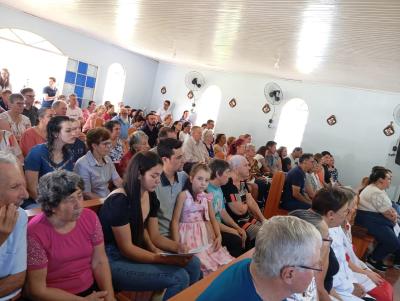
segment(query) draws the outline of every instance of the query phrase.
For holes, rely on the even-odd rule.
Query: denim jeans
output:
[[[187,287],[200,279],[201,274],[200,267],[200,262],[198,258],[194,256],[190,262],[184,268],[172,265],[139,263],[127,259],[121,255],[117,247],[112,244],[106,246],[106,252],[108,257],[111,270],[114,288],[115,290],[146,291],[158,291],[166,289],[163,300],[167,300]]]
[[[373,260],[383,260],[387,255],[391,253],[395,254],[396,260],[400,260],[400,239],[395,234],[393,228],[393,223],[386,218],[380,213],[357,210],[357,214],[355,219],[355,223],[368,229],[368,233],[372,235],[375,239],[377,241],[377,245],[373,252],[371,256]]]

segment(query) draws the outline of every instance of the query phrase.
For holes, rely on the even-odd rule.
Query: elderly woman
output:
[[[123,187],[113,191],[105,201],[99,213],[100,220],[103,228],[107,252],[116,289],[140,291],[149,290],[166,290],[164,296],[165,301],[199,279],[200,275],[200,263],[196,257],[188,256],[161,256],[162,250],[174,253],[178,253],[188,249],[184,246],[161,235],[159,231],[157,214],[160,204],[154,191],[160,183],[160,176],[162,172],[162,162],[156,153],[148,151],[138,153],[131,159],[124,177]]]
[[[30,150],[35,146],[39,144],[45,143],[47,139],[47,125],[50,119],[54,116],[54,111],[50,108],[41,108],[38,113],[39,123],[35,126],[26,130],[22,135],[20,142],[21,149],[24,156],[27,156]]]
[[[90,130],[87,134],[87,141],[86,141],[89,151],[75,163],[74,171],[83,179],[85,186],[83,193],[85,199],[105,198],[110,192],[108,187],[111,181],[115,187],[122,187],[122,180],[116,170],[114,165],[108,155],[109,155],[111,144],[110,135],[109,131],[101,127]]]
[[[303,293],[309,286],[314,276],[314,271],[321,271],[320,255],[321,243],[321,235],[313,225],[295,217],[281,216],[275,216],[263,224],[257,236],[254,254],[251,259],[244,259],[229,267],[218,276],[199,297],[197,301],[238,300],[283,300],[294,293]],[[296,250],[296,256],[293,256],[293,250]]]
[[[215,154],[214,153],[213,143],[214,139],[214,134],[212,130],[204,130],[202,134],[202,140],[208,152],[209,156],[211,159],[214,158]]]
[[[355,221],[358,224],[368,229],[368,233],[372,235],[377,242],[377,245],[367,262],[374,268],[380,271],[384,271],[388,268],[383,263],[383,259],[392,252],[395,256],[394,261],[394,266],[400,267],[400,240],[393,230],[397,223],[398,216],[396,211],[392,206],[392,202],[387,194],[385,190],[390,187],[392,175],[391,171],[382,167],[375,167],[369,177],[368,185],[360,192],[360,200]]]
[[[82,209],[81,204],[82,198],[83,182],[78,175],[67,171],[56,171],[43,176],[40,180],[38,201],[41,205],[43,212],[34,217],[28,224],[28,251],[26,293],[30,299],[43,301],[64,300],[115,300],[108,261],[105,252],[101,225],[95,213],[88,209]]]
[[[125,154],[121,160],[120,164],[117,165],[117,170],[120,175],[123,176],[131,158],[138,152],[145,151],[149,151],[150,147],[148,143],[148,137],[144,132],[139,130],[135,132],[130,136],[129,141],[129,151],[125,153]]]
[[[237,155],[245,156],[245,147],[246,145],[244,140],[239,138],[239,139],[236,140],[229,145],[227,156],[227,160],[229,160],[232,156]]]
[[[13,134],[19,143],[22,135],[27,129],[31,127],[31,123],[28,117],[22,114],[24,107],[25,102],[22,94],[16,93],[10,95],[9,100],[9,110],[0,114],[0,129],[8,130],[13,133]]]
[[[73,155],[68,148],[74,143],[75,139],[72,132],[70,119],[66,116],[56,116],[51,118],[47,125],[47,142],[33,147],[26,158],[24,167],[28,191],[30,196],[33,200],[37,200],[37,189],[38,179],[44,175],[50,172],[64,169],[69,171],[73,171]]]
[[[113,163],[118,164],[121,160],[127,149],[126,144],[120,137],[121,126],[119,122],[114,120],[109,120],[111,121],[106,122],[104,126],[106,129],[110,131],[111,137],[110,136],[111,142],[111,150],[109,155]]]
[[[216,137],[215,141],[214,148],[215,157],[219,159],[225,160],[227,155],[226,135],[224,134],[217,134]]]

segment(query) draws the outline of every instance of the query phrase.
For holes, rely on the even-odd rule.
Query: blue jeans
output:
[[[201,274],[200,267],[200,262],[198,258],[194,256],[190,262],[184,267],[160,264],[150,264],[134,262],[123,257],[115,245],[110,244],[106,246],[106,252],[108,257],[112,275],[113,284],[115,290],[142,291],[158,291],[166,289],[163,300],[167,300],[200,279]]]
[[[310,209],[311,207],[311,205],[301,201],[294,199],[288,199],[290,200],[285,200],[280,204],[280,208],[284,209],[290,212],[294,210],[301,209]]]
[[[393,228],[393,223],[386,218],[380,213],[357,210],[357,214],[355,219],[355,223],[366,228],[367,228],[369,234],[373,236],[377,242],[377,245],[370,257],[374,260],[383,260],[387,255],[391,253],[395,254],[395,260],[400,259],[400,240],[395,234]]]

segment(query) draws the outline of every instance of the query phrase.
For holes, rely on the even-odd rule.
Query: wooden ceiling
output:
[[[400,0],[326,0],[322,1],[292,0],[200,0],[196,1],[172,0],[1,0],[0,2],[26,12],[85,32],[93,36],[158,60],[192,65],[221,70],[267,74],[276,77],[396,92],[400,92]]]

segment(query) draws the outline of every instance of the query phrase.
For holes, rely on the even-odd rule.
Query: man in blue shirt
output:
[[[24,283],[26,271],[27,251],[26,233],[27,225],[27,216],[24,210],[19,207],[24,199],[28,197],[25,181],[24,177],[22,173],[22,168],[18,165],[17,160],[13,155],[2,152],[0,152],[0,167],[1,171],[0,176],[0,301],[12,299],[19,294]]]
[[[128,139],[128,131],[130,127],[129,119],[128,114],[128,109],[123,107],[121,109],[120,107],[120,112],[118,116],[115,116],[112,120],[118,121],[121,127],[120,134],[120,138],[124,140]]]
[[[263,300],[274,301],[281,301],[295,293],[301,293],[306,290],[314,277],[314,271],[322,271],[320,263],[320,250],[322,243],[321,235],[315,227],[307,222],[291,216],[275,216],[263,224],[257,235],[254,254],[251,259],[245,259],[234,264],[223,272],[211,284],[199,297],[198,301],[240,301],[244,300],[259,301]],[[296,250],[295,256],[292,251]]]
[[[291,211],[298,209],[309,209],[311,206],[311,200],[309,196],[304,192],[306,173],[312,170],[314,161],[313,155],[309,153],[306,153],[301,156],[299,160],[299,164],[290,170],[286,176],[282,197],[281,207],[286,210]]]

